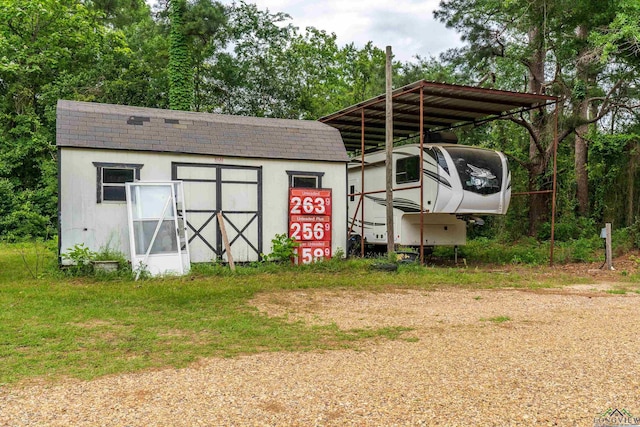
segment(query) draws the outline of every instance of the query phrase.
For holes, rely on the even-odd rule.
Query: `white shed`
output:
[[[184,188],[184,207],[191,262],[204,262],[226,258],[217,217],[218,211],[223,213],[234,261],[246,262],[259,260],[262,254],[271,252],[271,241],[276,234],[287,234],[289,229],[289,189],[297,187],[330,189],[332,196],[331,252],[346,248],[347,154],[339,131],[321,122],[234,116],[60,100],[57,106],[57,136],[59,179],[59,245],[62,254],[80,242],[96,252],[106,247],[121,251],[131,259],[125,185],[133,181],[182,181]]]

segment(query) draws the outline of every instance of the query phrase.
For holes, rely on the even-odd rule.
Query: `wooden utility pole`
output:
[[[605,261],[608,270],[616,270],[613,266],[612,259],[612,223],[606,223],[605,226]]]
[[[386,129],[386,136],[385,140],[386,150],[386,217],[387,239],[387,254],[394,252],[394,234],[393,211],[393,185],[392,163],[393,141],[393,114],[392,91],[392,51],[391,46],[387,46],[386,49],[386,119],[385,125]]]

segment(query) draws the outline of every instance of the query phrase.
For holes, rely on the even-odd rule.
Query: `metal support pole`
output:
[[[352,217],[348,232],[348,237],[349,235],[350,237],[353,232],[353,227],[354,229],[356,219],[357,219],[360,208],[362,201],[362,197],[360,197],[356,206],[356,207],[353,218]]]
[[[420,174],[419,178],[420,186],[420,258],[421,265],[424,265],[424,175],[423,171],[424,139],[424,90],[422,84],[420,87],[420,115],[419,119],[420,121],[419,125],[420,139]]]
[[[554,251],[555,229],[556,205],[557,183],[557,161],[558,139],[558,119],[559,111],[557,103],[556,105],[554,121],[554,139],[553,143],[554,145],[553,154],[554,158],[553,175],[552,209],[551,228],[550,256],[550,266],[553,266],[554,260]]]
[[[392,189],[393,181],[392,169],[393,139],[393,111],[392,88],[392,51],[391,46],[386,46],[386,101],[385,105],[386,117],[385,123],[386,133],[385,143],[386,147],[386,204],[387,254],[394,252],[394,241],[393,204],[393,193]]]
[[[365,208],[364,203],[364,195],[365,191],[364,186],[365,153],[365,118],[364,107],[361,110],[361,193],[360,197],[361,209],[361,225],[360,229],[361,233],[361,240],[360,244],[361,248],[361,257],[364,257],[365,253],[365,247],[364,224],[364,212]]]

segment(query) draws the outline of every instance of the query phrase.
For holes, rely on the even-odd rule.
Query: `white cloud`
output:
[[[460,40],[456,33],[433,19],[433,10],[438,7],[439,0],[327,0],[323,1],[303,0],[255,0],[254,3],[261,9],[269,9],[270,13],[283,12],[291,15],[293,25],[303,28],[310,26],[336,34],[339,44],[355,43],[357,47],[362,47],[369,41],[383,50],[387,45],[392,46],[395,59],[409,62],[416,54],[425,57],[436,56],[449,48],[460,46]],[[223,3],[230,3],[230,0],[224,0]]]

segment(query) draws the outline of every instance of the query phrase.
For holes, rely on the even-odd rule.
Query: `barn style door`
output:
[[[227,260],[226,251],[223,244],[217,217],[217,212],[222,212],[234,261],[241,262],[257,261],[262,253],[262,168],[253,167],[211,164],[181,163],[173,162],[172,167],[172,179],[184,182],[185,211],[189,236],[190,255],[193,262],[210,262],[218,259]]]

